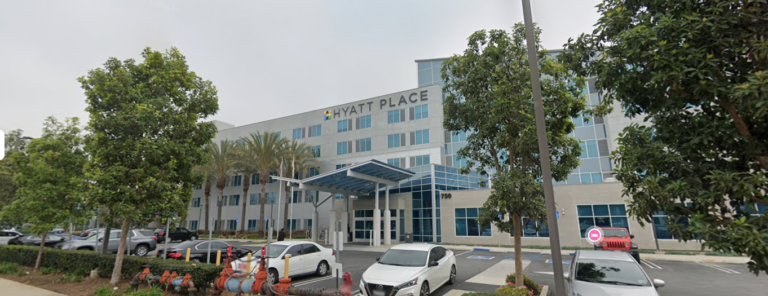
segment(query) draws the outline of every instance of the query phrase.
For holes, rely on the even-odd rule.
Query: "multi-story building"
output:
[[[491,189],[480,185],[481,176],[475,173],[461,175],[457,169],[467,163],[455,153],[466,145],[466,134],[447,131],[442,127],[444,94],[439,73],[444,59],[417,60],[418,88],[237,127],[216,121],[219,131],[214,140],[236,140],[256,132],[279,132],[282,136],[310,145],[318,158],[319,169],[309,172],[312,176],[373,159],[412,171],[415,175],[390,189],[391,239],[402,241],[406,233],[413,234],[413,241],[510,245],[512,236],[491,225],[478,225],[479,212]],[[627,203],[621,192],[622,186],[612,178],[612,164],[608,156],[616,148],[618,133],[632,121],[624,117],[621,108],[614,108],[614,112],[605,117],[573,118],[577,127],[572,135],[581,141],[581,165],[564,181],[554,184],[562,246],[588,246],[583,238],[585,230],[592,226],[629,228],[640,248],[655,249],[655,238],[662,249],[700,249],[699,243],[678,243],[666,230],[666,216],[653,217],[655,224],[643,227],[627,215]],[[328,230],[331,220],[348,221],[347,228],[355,242],[370,241],[374,220],[374,202],[371,197],[361,196],[352,198],[348,204],[334,201],[345,197],[339,195],[319,205],[317,222],[311,219],[315,204],[329,196],[308,191],[292,193],[288,205],[291,209],[289,229],[311,229],[314,222],[320,230]],[[259,219],[269,220],[274,226],[275,218],[282,215],[284,196],[276,182],[266,183],[268,203],[265,218],[259,217],[258,195],[262,192],[257,177],[233,176],[225,189],[222,213],[223,229],[240,230],[240,219],[247,220],[247,231],[256,231]],[[546,223],[525,220],[523,240],[524,245],[548,245],[549,232]],[[194,192],[186,224],[191,230],[201,228],[204,210],[203,192],[199,186]],[[594,80],[590,80],[584,91],[588,96],[588,105],[597,105],[601,99],[600,93],[594,86]],[[216,189],[210,199],[211,214],[216,213]],[[247,196],[243,196],[242,182],[252,182]],[[243,202],[249,203],[246,217],[240,217]]]

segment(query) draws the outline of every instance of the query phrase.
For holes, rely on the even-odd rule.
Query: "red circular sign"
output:
[[[598,229],[591,229],[587,234],[587,239],[592,242],[599,242],[602,238],[602,232]]]

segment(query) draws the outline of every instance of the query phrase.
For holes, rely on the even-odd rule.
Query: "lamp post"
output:
[[[547,210],[547,221],[550,233],[550,241],[555,282],[555,296],[565,296],[565,291],[563,266],[555,208],[550,157],[548,149],[548,143],[545,124],[545,118],[543,106],[537,55],[537,47],[535,41],[531,9],[530,0],[523,0],[523,10],[526,33],[526,39],[529,64],[531,75],[531,83],[534,103],[537,134],[543,181],[544,188],[545,202]]]

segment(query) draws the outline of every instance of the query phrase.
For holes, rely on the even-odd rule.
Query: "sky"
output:
[[[467,37],[476,30],[509,29],[516,23],[523,22],[522,0],[475,0],[471,1],[439,0],[407,1],[403,0],[369,1],[335,0],[313,1],[176,1],[147,0],[129,1],[72,1],[0,0],[0,130],[23,129],[26,136],[39,137],[45,117],[79,117],[84,125],[88,120],[84,95],[77,78],[102,65],[110,57],[140,60],[140,53],[146,46],[162,52],[174,45],[184,54],[191,69],[204,79],[212,81],[218,91],[220,112],[210,118],[239,126],[387,94],[417,87],[417,59],[441,58],[461,53],[466,47]],[[569,38],[590,32],[597,20],[596,0],[532,0],[533,20],[541,27],[543,47],[550,49],[561,49]]]

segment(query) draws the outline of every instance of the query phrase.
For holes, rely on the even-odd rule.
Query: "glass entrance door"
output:
[[[353,234],[354,232],[353,241],[356,242],[370,242],[374,223],[373,214],[373,210],[356,210],[354,213]],[[390,210],[391,216],[391,228],[390,237],[393,242],[398,242],[400,235],[400,221],[397,210],[392,209]],[[380,226],[380,234],[381,240],[383,243],[384,231],[383,209],[382,212],[382,220]]]

